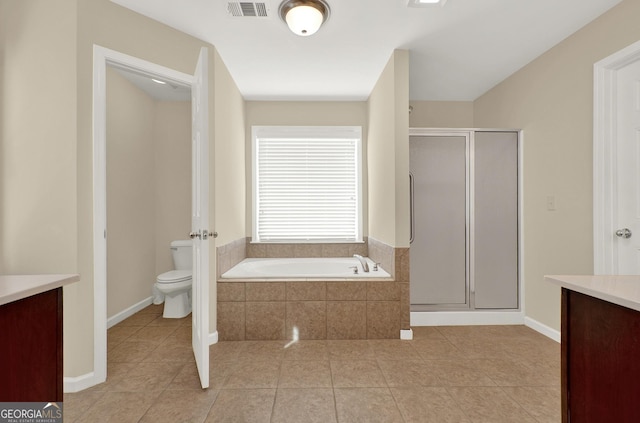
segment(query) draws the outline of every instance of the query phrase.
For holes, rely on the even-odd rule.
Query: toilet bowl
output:
[[[164,305],[163,318],[181,318],[187,316],[191,311],[192,264],[192,240],[171,241],[171,252],[175,270],[168,271],[157,276],[157,280],[154,286],[158,291],[164,295]]]

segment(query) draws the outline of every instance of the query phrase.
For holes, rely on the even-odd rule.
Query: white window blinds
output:
[[[350,242],[361,241],[361,127],[253,127],[254,196],[254,242]]]

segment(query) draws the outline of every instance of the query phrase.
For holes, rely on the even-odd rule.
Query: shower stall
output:
[[[518,181],[519,131],[485,130],[455,130],[439,131],[413,128],[410,133],[410,184],[411,198],[410,291],[411,311],[519,310],[518,216]]]

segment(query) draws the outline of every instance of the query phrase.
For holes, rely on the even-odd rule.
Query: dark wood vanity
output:
[[[63,367],[62,322],[63,317],[62,286],[79,280],[78,275],[22,275],[18,276],[0,276],[0,402],[63,402]]]
[[[562,423],[609,422],[640,422],[640,334],[640,276],[548,276],[548,280],[562,287],[561,339],[562,369]]]

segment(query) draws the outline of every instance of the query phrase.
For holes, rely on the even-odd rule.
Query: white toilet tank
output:
[[[177,240],[171,242],[170,247],[175,270],[188,270],[192,269],[192,240]]]

